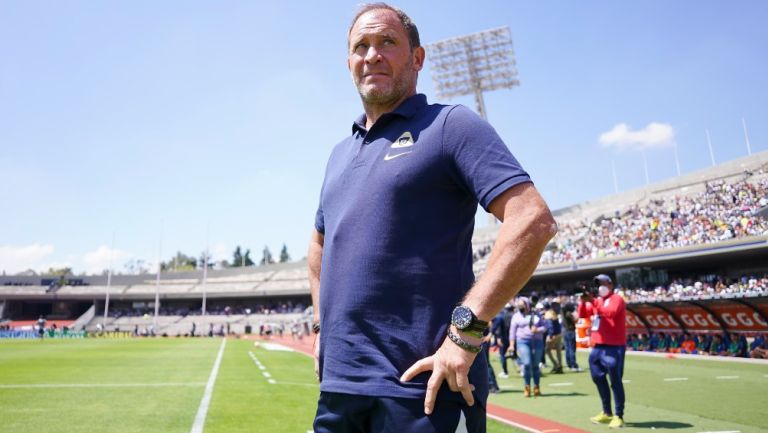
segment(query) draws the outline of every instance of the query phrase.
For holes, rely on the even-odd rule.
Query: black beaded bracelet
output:
[[[473,353],[477,353],[481,351],[481,346],[476,346],[464,340],[458,335],[452,332],[452,331],[449,327],[448,332],[448,338],[454,343],[460,347],[465,350]]]
[[[320,332],[320,326],[319,322],[316,322],[312,324],[312,332],[315,334],[319,334]]]

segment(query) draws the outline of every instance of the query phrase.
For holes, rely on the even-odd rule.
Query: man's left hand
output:
[[[474,402],[474,397],[472,393],[474,386],[469,383],[468,374],[471,366],[477,354],[465,350],[461,348],[446,337],[443,343],[434,355],[421,359],[408,368],[400,378],[401,382],[408,382],[417,375],[426,371],[433,371],[428,381],[424,405],[425,414],[429,415],[433,411],[437,394],[443,381],[447,382],[450,390],[461,393],[468,405],[472,406]]]

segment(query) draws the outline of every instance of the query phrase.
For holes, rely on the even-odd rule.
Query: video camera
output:
[[[592,297],[596,297],[598,293],[599,281],[593,280],[589,282],[584,281],[577,283],[577,287],[575,295],[577,297],[582,297],[585,295]]]

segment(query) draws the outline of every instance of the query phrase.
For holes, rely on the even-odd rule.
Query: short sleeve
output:
[[[315,225],[314,223],[315,228],[319,233],[323,234],[325,233],[325,229],[324,216],[322,208],[322,203],[320,203],[316,212],[315,219]]]
[[[489,211],[488,206],[495,198],[508,189],[518,184],[532,182],[528,174],[498,135],[491,125],[466,107],[458,105],[450,109],[445,119],[443,142],[443,151],[456,170],[457,179],[477,200],[485,210]]]

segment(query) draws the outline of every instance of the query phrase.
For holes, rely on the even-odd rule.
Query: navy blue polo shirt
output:
[[[471,241],[478,202],[486,209],[495,197],[515,185],[531,180],[491,126],[464,106],[428,105],[425,95],[417,94],[403,102],[395,111],[385,114],[367,131],[363,115],[354,122],[351,135],[335,146],[328,161],[314,228],[324,235],[320,288],[321,336],[321,391],[373,396],[424,398],[429,373],[425,373],[408,383],[401,383],[398,377],[415,362],[434,353],[445,338],[452,310],[473,284]],[[481,399],[487,397],[487,370],[485,356],[478,356],[470,372],[470,381]],[[448,391],[445,385],[438,398],[461,398],[460,394]]]

